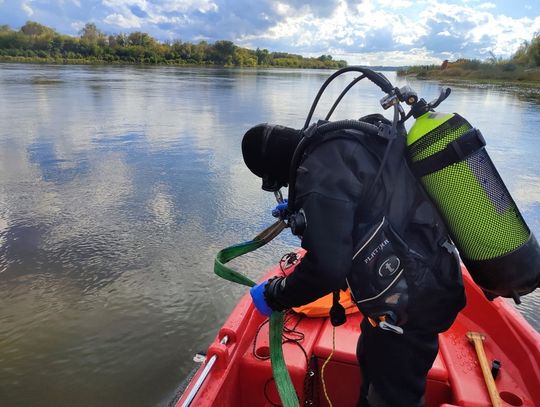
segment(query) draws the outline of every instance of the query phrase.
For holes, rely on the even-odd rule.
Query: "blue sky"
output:
[[[297,53],[306,56],[332,55],[336,58],[345,59],[351,64],[380,65],[397,65],[437,63],[445,59],[453,60],[460,57],[486,59],[493,53],[498,57],[509,57],[523,41],[531,39],[535,33],[540,32],[540,0],[534,0],[418,0],[176,0],[0,0],[0,24],[7,24],[17,29],[29,19],[54,28],[60,33],[77,35],[86,22],[95,23],[104,33],[113,34],[122,32],[143,31],[160,40],[178,39],[188,42],[230,40],[241,46]]]

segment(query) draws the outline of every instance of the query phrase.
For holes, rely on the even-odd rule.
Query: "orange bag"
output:
[[[303,306],[292,308],[294,312],[302,314],[308,317],[328,317],[331,308],[333,303],[333,295],[331,293]],[[345,291],[340,291],[340,303],[344,308],[346,314],[351,314],[359,311],[351,296],[349,288]]]

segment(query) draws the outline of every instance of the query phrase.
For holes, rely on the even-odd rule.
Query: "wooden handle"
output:
[[[485,336],[479,333],[473,332],[468,332],[467,337],[474,345],[488,391],[493,407],[502,407],[502,403],[492,375],[484,349],[483,345],[483,341],[485,338]]]

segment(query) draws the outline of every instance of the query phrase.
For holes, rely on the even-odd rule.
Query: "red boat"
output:
[[[468,303],[451,328],[440,336],[440,351],[428,376],[425,407],[438,407],[467,406],[472,407],[497,406],[540,406],[540,336],[507,300],[499,298],[489,302],[472,280],[467,270],[463,268]],[[247,293],[239,302],[208,349],[206,356],[177,403],[175,407],[200,406],[280,406],[281,402],[273,380],[269,352],[269,336],[267,319],[255,310],[250,297]],[[332,325],[327,317],[308,318],[300,314],[291,313],[285,317],[285,324],[283,350],[285,361],[301,405],[336,406],[355,406],[358,398],[361,373],[355,355],[357,338],[360,333],[361,313],[347,315],[347,323],[336,328],[334,342]],[[466,334],[472,332],[481,333],[475,346]],[[277,266],[265,278],[282,272]]]

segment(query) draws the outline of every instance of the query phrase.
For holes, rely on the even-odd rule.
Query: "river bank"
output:
[[[336,66],[336,67],[310,63],[306,64],[287,65],[286,63],[271,65],[273,64],[260,64],[255,66],[245,65],[235,65],[208,63],[193,63],[182,61],[163,61],[157,62],[121,60],[109,61],[96,59],[76,58],[50,57],[28,57],[0,56],[0,63],[25,64],[48,65],[46,64],[57,65],[61,65],[112,66],[173,66],[191,68],[201,67],[202,68],[265,68],[310,69],[337,69],[343,66]]]
[[[397,75],[403,77],[414,77],[421,80],[436,80],[446,82],[483,85],[514,86],[524,88],[540,88],[540,68],[527,68],[514,64],[509,63],[499,64],[488,64],[484,63],[472,64],[473,60],[460,64],[456,63],[446,66],[421,66],[409,67],[405,69],[398,70]]]
[[[444,85],[466,88],[476,89],[493,88],[502,91],[512,92],[522,99],[540,102],[540,70],[536,69],[531,69],[524,74],[518,75],[514,74],[498,75],[485,72],[476,72],[471,70],[455,69],[453,68],[442,70],[438,67],[436,69],[422,70],[409,69],[405,71],[398,71],[397,75],[401,77],[406,77],[429,81],[437,81]]]

